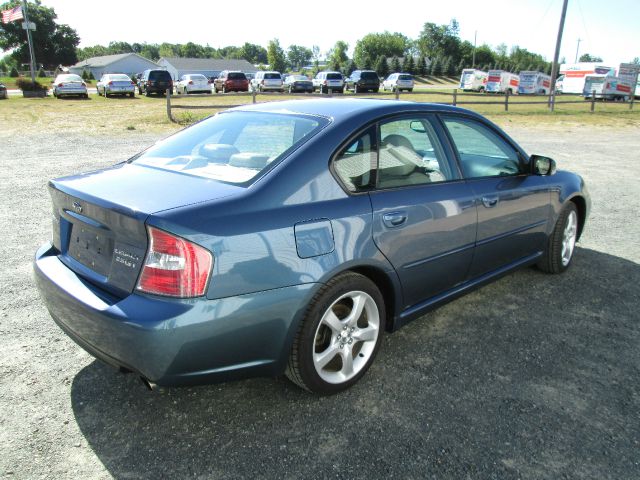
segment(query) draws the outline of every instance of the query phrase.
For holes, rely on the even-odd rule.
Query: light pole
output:
[[[554,111],[556,78],[558,73],[558,62],[563,31],[567,8],[568,0],[563,0],[563,5],[555,49],[554,58],[552,66],[551,78],[550,107],[551,111]]]

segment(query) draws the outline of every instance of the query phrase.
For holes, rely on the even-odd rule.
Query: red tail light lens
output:
[[[189,81],[189,85],[193,85],[194,84],[193,81]]]
[[[60,83],[59,82],[58,87],[64,87],[64,83]]]
[[[109,85],[113,85],[113,81],[109,81],[108,84]]]
[[[202,247],[188,241],[152,227],[148,227],[148,231],[150,242],[141,275],[136,288],[141,291],[153,294],[177,297],[195,297],[204,295],[213,264],[213,258],[210,252]]]

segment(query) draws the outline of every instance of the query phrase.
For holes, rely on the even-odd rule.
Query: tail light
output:
[[[328,83],[326,79],[323,83],[325,85],[329,84]]]
[[[142,272],[136,288],[140,291],[153,294],[177,297],[195,297],[204,295],[213,264],[213,258],[210,252],[202,247],[186,240],[155,228],[148,226],[149,246]]]
[[[152,86],[154,85],[154,81],[150,80],[148,80],[147,83],[148,86]]]
[[[113,81],[109,81],[108,84],[108,85],[112,86],[113,85]]]
[[[190,82],[187,84],[192,85],[195,83],[193,81],[188,81]]]
[[[59,82],[58,87],[63,87],[64,85],[64,83],[60,83]]]
[[[86,87],[86,83],[84,82],[82,82],[82,86],[85,87]]]
[[[260,83],[261,83],[263,86],[265,82],[263,79]]]
[[[131,81],[131,85],[136,85],[135,82]]]

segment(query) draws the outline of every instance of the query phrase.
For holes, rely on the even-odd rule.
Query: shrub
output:
[[[88,73],[86,69],[85,68],[82,72],[81,77],[83,80],[88,80]]]
[[[19,77],[19,73],[16,67],[13,67],[10,72],[10,77],[15,78]]]
[[[93,71],[89,71],[88,75],[87,80],[95,80],[95,78],[92,72]]]
[[[43,68],[40,68],[40,69],[37,74],[38,78],[46,78],[47,76]]]
[[[16,81],[16,86],[23,91],[48,91],[48,86],[41,84],[37,82],[33,82],[27,79],[22,78]]]

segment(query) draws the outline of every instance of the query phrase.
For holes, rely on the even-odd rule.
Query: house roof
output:
[[[122,54],[118,54],[94,57],[84,60],[70,67],[70,68],[97,67],[104,67],[116,62],[120,60],[133,55],[152,64],[156,63],[135,53],[124,53]]]
[[[236,70],[252,72],[257,70],[255,66],[246,60],[242,59],[222,59],[200,58],[168,57],[164,57],[159,60],[159,63],[163,61],[170,65],[177,70],[207,71]]]

